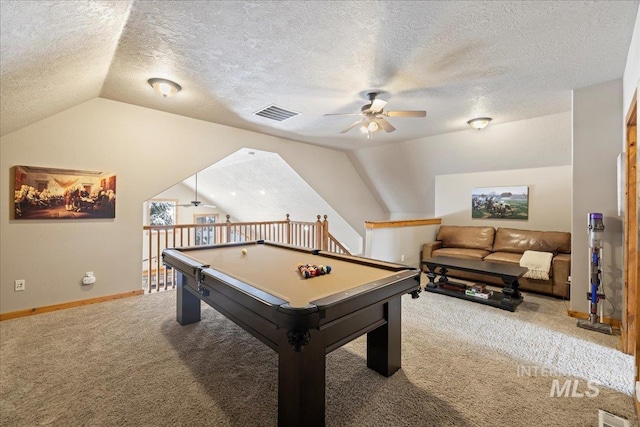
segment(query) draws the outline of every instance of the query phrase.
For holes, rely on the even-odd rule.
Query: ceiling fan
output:
[[[376,92],[371,92],[367,94],[370,103],[362,105],[360,113],[348,113],[326,114],[324,116],[339,116],[352,115],[363,116],[363,118],[358,120],[339,133],[346,133],[360,124],[363,131],[367,133],[369,139],[375,131],[382,129],[388,133],[397,130],[394,126],[385,119],[385,117],[426,117],[426,111],[409,110],[391,111],[384,111],[384,107],[387,105],[388,101],[376,97],[380,94]]]
[[[196,173],[195,178],[195,200],[193,200],[189,203],[176,205],[182,207],[197,207],[199,206],[211,208],[216,208],[216,206],[203,204],[202,205],[202,201],[198,200],[198,176]]]

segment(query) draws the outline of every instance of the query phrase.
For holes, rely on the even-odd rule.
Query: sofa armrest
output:
[[[569,297],[569,287],[568,282],[571,271],[571,255],[562,253],[557,255],[552,259],[553,279],[553,287],[552,292],[554,296],[560,297],[568,299]]]
[[[424,260],[432,257],[432,254],[433,250],[439,249],[443,247],[443,242],[441,241],[434,241],[427,243],[423,244],[423,246],[421,256],[421,260]]]

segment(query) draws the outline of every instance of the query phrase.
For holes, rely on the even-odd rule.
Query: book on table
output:
[[[481,292],[477,292],[472,289],[467,289],[464,294],[471,296],[484,299],[488,299],[493,295],[493,291],[489,290],[490,291]]]
[[[486,293],[486,285],[482,283],[476,283],[470,287],[475,292]]]
[[[438,282],[439,287],[450,290],[458,292],[463,293],[467,290],[467,286],[465,284],[453,282],[447,282],[449,281],[445,282]]]

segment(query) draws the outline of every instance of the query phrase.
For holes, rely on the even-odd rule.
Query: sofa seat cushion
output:
[[[523,255],[518,253],[500,252],[494,252],[484,258],[484,261],[505,263],[509,263],[519,265],[520,260]],[[551,266],[549,273],[549,277],[552,277],[552,273],[553,267]]]
[[[469,259],[481,260],[485,257],[491,253],[487,250],[477,249],[455,248],[442,248],[433,251],[432,254],[433,257],[439,256],[443,256],[456,258]]]
[[[527,250],[543,252],[550,252],[554,254],[571,252],[571,234],[568,232],[547,232],[504,228],[499,228],[496,232],[493,247],[493,252],[506,252],[522,254]]]
[[[486,261],[493,262],[506,263],[510,263],[519,265],[520,260],[523,255],[518,253],[500,252],[495,252],[488,255],[483,259]]]
[[[458,248],[479,249],[491,252],[496,230],[492,227],[480,226],[450,226],[442,225],[439,230],[435,240],[442,241],[444,248]]]

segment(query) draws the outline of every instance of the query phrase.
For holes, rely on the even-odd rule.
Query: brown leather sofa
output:
[[[548,280],[539,280],[527,278],[521,278],[519,282],[521,290],[532,291],[569,299],[569,293],[568,278],[570,274],[571,260],[571,232],[547,232],[485,226],[448,226],[442,225],[438,231],[435,242],[424,243],[420,259],[425,259],[437,256],[482,260],[486,261],[518,264],[523,253],[527,250],[553,253],[552,264]],[[501,286],[502,282],[499,278],[487,276],[481,274],[464,272],[451,269],[447,276]],[[426,271],[426,266],[422,269]]]

